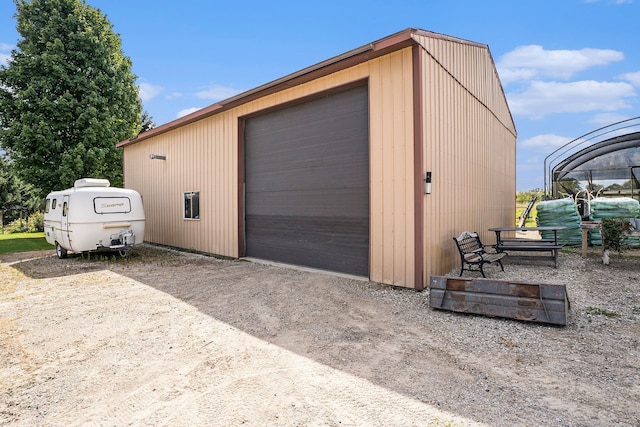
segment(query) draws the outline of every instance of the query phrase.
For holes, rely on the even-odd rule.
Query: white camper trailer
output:
[[[83,178],[75,181],[74,187],[60,191],[53,191],[47,195],[44,219],[44,229],[47,242],[55,246],[59,258],[65,258],[68,251],[79,253],[92,251],[109,250],[119,251],[123,256],[135,244],[143,243],[144,237],[145,218],[141,196],[135,190],[111,187],[108,180],[102,179]]]

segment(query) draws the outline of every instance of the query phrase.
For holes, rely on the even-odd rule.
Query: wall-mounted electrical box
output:
[[[426,172],[425,179],[425,194],[431,194],[431,188],[432,174],[429,170],[429,172]]]

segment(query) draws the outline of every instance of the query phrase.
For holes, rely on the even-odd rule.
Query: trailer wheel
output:
[[[61,247],[59,243],[57,241],[56,244],[56,252],[57,256],[59,259],[63,259],[67,257],[67,251],[65,248]]]
[[[118,253],[121,258],[126,258],[128,256],[129,250],[130,249],[122,249],[118,250]]]

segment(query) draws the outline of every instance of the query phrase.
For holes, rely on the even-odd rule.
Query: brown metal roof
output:
[[[316,64],[214,104],[196,111],[190,114],[154,128],[129,139],[118,143],[116,147],[123,147],[172,130],[265,96],[330,74],[356,65],[389,53],[412,45],[416,43],[411,35],[415,34],[457,42],[487,48],[487,45],[481,44],[458,38],[414,28],[409,28],[399,32]]]

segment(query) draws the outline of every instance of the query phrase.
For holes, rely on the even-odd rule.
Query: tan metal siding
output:
[[[441,66],[452,79],[457,80],[460,85],[487,108],[511,133],[516,134],[515,126],[492,58],[489,49],[480,45],[457,42],[445,39],[433,38],[413,33],[412,38],[422,46],[426,55]]]
[[[240,256],[243,245],[239,240],[240,203],[238,145],[239,124],[245,116],[368,78],[370,106],[370,278],[375,281],[409,287],[416,286],[416,265],[424,264],[423,277],[446,272],[457,265],[458,259],[451,237],[464,229],[481,232],[487,242],[493,238],[486,231],[490,226],[512,224],[515,210],[515,129],[488,50],[480,46],[414,35],[421,42],[419,75],[414,76],[413,47],[404,48],[357,65],[240,105],[125,147],[125,185],[143,194],[148,219],[146,237],[148,241],[232,257]],[[416,209],[415,185],[423,185],[414,179],[417,171],[422,177],[425,170],[433,173],[432,194],[418,199],[424,214],[423,223],[424,257],[416,261],[416,222]],[[416,163],[414,157],[414,87],[422,87],[422,160]],[[182,220],[182,191],[201,191],[201,219],[197,221]],[[148,159],[151,153],[167,155],[166,161]],[[424,171],[414,170],[422,162]]]
[[[367,66],[364,64],[257,100],[147,139],[140,143],[127,145],[124,149],[125,163],[124,169],[125,185],[140,192],[143,197],[147,213],[146,241],[232,257],[239,257],[238,230],[238,125],[240,117],[368,77]],[[191,221],[182,219],[182,193],[186,191],[200,191],[201,220]],[[166,154],[167,160],[152,160],[148,157],[152,154]]]
[[[420,42],[425,46],[422,56],[422,67],[424,114],[424,168],[433,173],[432,194],[425,196],[424,245],[425,280],[432,274],[443,274],[458,266],[459,260],[452,238],[464,230],[478,231],[487,244],[496,239],[487,229],[491,227],[511,225],[515,214],[515,129],[488,49],[442,40],[425,39]]]
[[[414,210],[412,194],[413,189],[412,76],[411,47],[400,51],[284,91],[279,92],[144,141],[125,147],[125,180],[128,187],[136,189],[143,195],[148,211],[148,241],[233,257],[239,256],[238,233],[237,123],[240,117],[368,77],[370,86],[371,226],[371,280],[412,287],[414,282],[413,231]],[[201,191],[201,218],[198,222],[182,220],[182,191]],[[167,155],[167,161],[151,160],[147,157],[152,153]]]
[[[238,130],[229,123],[229,117],[221,116],[210,117],[182,128],[160,135],[141,144],[133,144],[125,149],[125,186],[138,190],[143,196],[147,217],[147,241],[224,255],[234,256],[232,250],[237,244],[237,216],[233,217],[237,210],[236,197],[232,197],[236,182],[236,145],[223,142],[232,140]],[[200,220],[183,220],[182,202],[183,192],[200,191]],[[166,154],[166,160],[149,160],[149,154]]]
[[[410,47],[400,51],[371,62],[370,69],[370,144],[371,166],[371,265],[370,276],[372,280],[401,286],[414,287],[414,244],[413,153],[413,94],[412,51]]]

